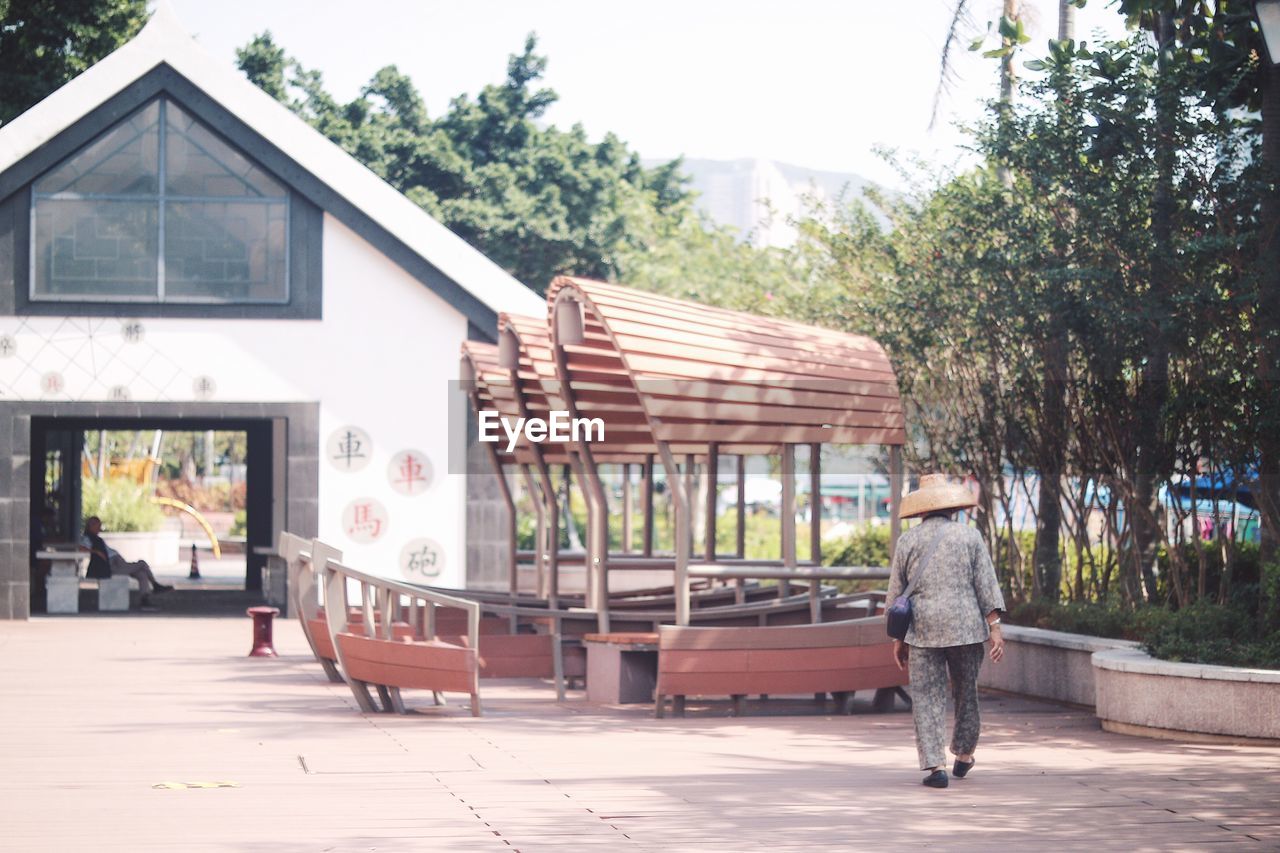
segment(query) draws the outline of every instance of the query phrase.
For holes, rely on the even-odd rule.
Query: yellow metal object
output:
[[[147,486],[151,484],[154,470],[161,461],[157,458],[146,457],[129,459],[113,458],[108,463],[108,470],[105,475],[109,478],[121,478],[129,480],[141,486]],[[88,459],[81,459],[82,477],[89,478],[95,476]]]
[[[211,526],[203,516],[195,509],[187,504],[172,498],[153,496],[150,500],[154,503],[164,506],[175,508],[191,516],[205,531],[210,541],[214,558],[218,559],[221,555],[220,544]]]

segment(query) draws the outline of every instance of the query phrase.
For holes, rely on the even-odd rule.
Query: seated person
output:
[[[86,520],[84,532],[81,542],[81,550],[91,553],[86,574],[91,578],[103,578],[122,575],[131,576],[137,580],[140,587],[142,607],[151,607],[150,595],[152,591],[165,592],[172,590],[172,586],[162,584],[157,581],[148,564],[144,561],[127,562],[116,550],[107,545],[101,537],[101,520],[94,515]]]

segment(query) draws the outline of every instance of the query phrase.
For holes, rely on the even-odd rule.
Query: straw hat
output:
[[[901,504],[900,516],[904,518],[924,515],[933,512],[968,508],[976,505],[977,501],[968,488],[959,484],[949,483],[945,475],[940,474],[921,475],[919,487],[904,497]]]

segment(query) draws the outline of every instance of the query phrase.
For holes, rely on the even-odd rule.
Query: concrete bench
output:
[[[653,701],[657,677],[658,655],[658,634],[646,632],[614,632],[606,634],[588,634],[583,637],[587,658],[587,701],[606,704],[645,703]]]
[[[36,553],[36,559],[47,561],[50,566],[49,575],[46,579],[46,612],[52,614],[75,614],[79,612],[80,585],[84,579],[81,574],[83,566],[89,560],[89,554],[83,551],[61,550],[44,550]],[[107,578],[88,578],[97,585],[99,611],[108,612],[129,611],[131,580],[128,576],[114,576]]]
[[[682,717],[686,696],[730,696],[734,702],[734,715],[741,715],[747,695],[816,694],[831,693],[844,708],[855,691],[901,687],[908,683],[907,673],[898,669],[892,658],[892,641],[886,636],[883,616],[874,616],[842,622],[796,626],[746,627],[660,627],[655,713],[661,719],[667,696],[673,697],[674,712]]]

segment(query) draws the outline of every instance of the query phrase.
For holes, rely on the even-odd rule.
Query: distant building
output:
[[[813,200],[829,204],[842,199],[846,202],[862,198],[864,190],[873,185],[858,175],[820,171],[764,159],[743,159],[728,161],[701,159],[685,159],[682,167],[691,179],[690,188],[699,194],[698,207],[717,224],[734,228],[748,241],[759,247],[788,247],[794,244],[798,233],[790,221],[803,217],[809,209]]]
[[[432,566],[431,582],[461,587],[466,579],[467,478],[447,474],[449,450],[465,431],[449,429],[448,380],[456,378],[460,343],[469,338],[495,341],[497,312],[543,313],[546,303],[232,68],[211,58],[175,22],[163,4],[139,36],[0,129],[0,462],[0,618],[26,618],[31,594],[28,553],[33,502],[41,499],[46,461],[62,451],[64,467],[80,468],[74,436],[87,429],[243,429],[249,440],[248,545],[272,546],[280,529],[331,539],[353,565],[394,576],[411,560]],[[261,556],[251,558],[248,583],[256,583]]]

